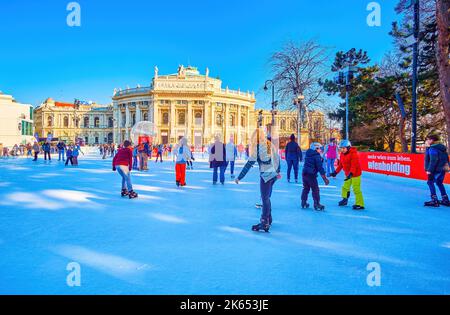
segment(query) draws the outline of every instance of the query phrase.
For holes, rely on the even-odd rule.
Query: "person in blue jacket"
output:
[[[425,170],[428,176],[428,180],[427,183],[429,187],[431,195],[431,201],[425,203],[424,205],[428,207],[438,207],[441,205],[450,206],[450,202],[445,188],[443,183],[447,172],[448,172],[449,160],[447,149],[443,144],[439,143],[439,136],[432,134],[427,137],[426,142],[427,147],[425,157]],[[435,185],[437,186],[441,194],[443,200],[439,201],[438,199]]]
[[[321,150],[321,143],[312,143],[309,150],[308,149],[305,155],[305,161],[303,167],[302,175],[303,185],[303,189],[301,197],[301,205],[302,209],[310,207],[307,202],[309,191],[312,190],[312,194],[314,202],[314,209],[320,211],[324,210],[326,208],[320,204],[320,194],[319,185],[317,180],[318,172],[323,179],[325,184],[328,185],[329,181],[325,175],[325,171],[323,167],[323,159],[320,154]]]
[[[287,169],[287,181],[290,182],[292,167],[294,170],[295,181],[297,184],[298,180],[299,164],[303,159],[302,157],[302,153],[301,149],[296,141],[295,135],[293,133],[290,137],[290,141],[286,146],[285,151],[285,155],[288,168]]]

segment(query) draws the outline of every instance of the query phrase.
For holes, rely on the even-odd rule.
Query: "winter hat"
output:
[[[351,142],[348,140],[341,140],[339,144],[339,147],[342,148],[351,147]]]
[[[315,142],[311,144],[310,147],[311,150],[316,150],[321,148],[322,146],[320,143],[316,142]]]
[[[295,141],[296,139],[295,134],[291,134],[290,139],[291,141]]]

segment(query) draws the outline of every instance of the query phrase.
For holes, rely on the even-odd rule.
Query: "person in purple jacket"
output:
[[[331,137],[330,142],[330,143],[325,146],[324,153],[324,157],[326,160],[326,176],[330,178],[330,174],[334,173],[335,171],[334,163],[338,155],[338,147],[336,143],[336,139]]]

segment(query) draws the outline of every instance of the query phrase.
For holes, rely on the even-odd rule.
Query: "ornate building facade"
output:
[[[208,68],[202,76],[195,67],[187,67],[179,66],[177,73],[166,75],[159,75],[156,66],[152,83],[149,87],[128,88],[124,90],[115,90],[113,95],[114,121],[114,142],[120,142],[130,138],[130,132],[133,125],[138,121],[146,120],[154,123],[156,135],[155,143],[176,143],[181,136],[185,136],[197,148],[210,143],[216,135],[220,135],[223,140],[228,141],[231,137],[236,144],[247,144],[251,135],[257,124],[259,110],[255,109],[256,100],[254,92],[237,90],[232,90],[227,87],[223,88],[221,79],[210,77]],[[296,114],[289,111],[281,111],[276,114],[276,123],[280,128],[281,136],[288,136],[293,133],[297,134],[296,119]],[[263,111],[263,124],[271,124],[271,111]]]
[[[77,104],[54,101],[53,99],[49,98],[34,110],[35,114],[35,130],[39,137],[45,138],[50,134],[55,138],[68,142],[73,142],[77,139],[80,139],[87,144],[113,143],[113,124],[114,126],[112,106],[94,104]]]

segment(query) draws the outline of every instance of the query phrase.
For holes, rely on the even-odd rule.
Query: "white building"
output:
[[[17,102],[11,95],[7,95],[0,92],[0,144],[5,147],[11,147],[17,144],[22,144],[31,143],[34,141],[33,132],[33,106],[29,104],[22,104]]]

